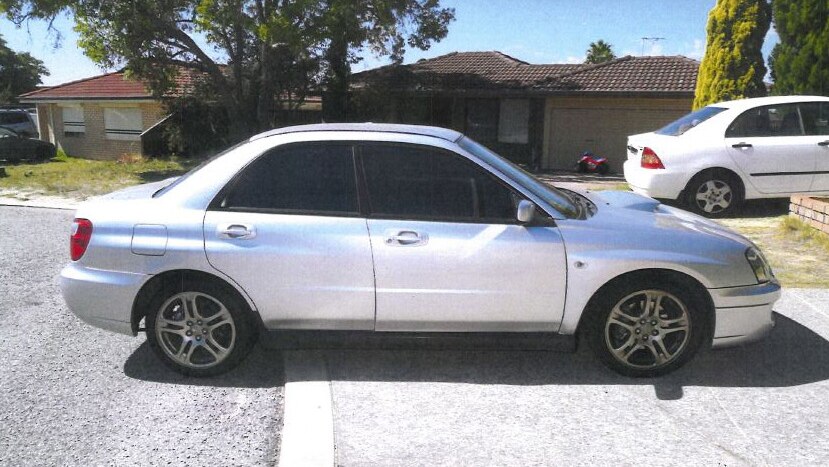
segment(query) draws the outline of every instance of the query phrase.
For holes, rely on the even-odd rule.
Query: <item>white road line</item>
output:
[[[284,365],[286,380],[284,392],[284,418],[279,463],[279,467],[293,467],[318,466],[333,467],[335,462],[334,445],[334,436],[331,388],[323,355],[319,352],[307,351],[285,351],[284,356]]]

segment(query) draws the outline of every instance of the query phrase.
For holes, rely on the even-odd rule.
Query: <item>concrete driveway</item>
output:
[[[345,466],[522,465],[596,464],[601,465],[827,465],[829,459],[829,305],[829,290],[787,290],[777,306],[778,326],[767,340],[746,347],[708,352],[676,373],[657,379],[634,380],[618,376],[598,364],[585,348],[574,353],[483,351],[329,351],[317,354],[326,364],[330,378],[336,464]]]

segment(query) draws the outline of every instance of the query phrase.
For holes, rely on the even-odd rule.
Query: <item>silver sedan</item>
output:
[[[88,324],[132,336],[145,329],[149,343],[163,362],[182,373],[198,376],[218,374],[240,363],[261,334],[285,340],[304,337],[314,346],[335,335],[360,340],[383,338],[484,339],[491,344],[540,346],[555,342],[575,342],[578,333],[610,368],[629,376],[657,376],[682,366],[702,347],[738,344],[760,338],[773,327],[772,307],[781,289],[762,253],[747,239],[711,221],[630,192],[579,193],[552,188],[459,132],[433,127],[368,124],[336,124],[285,128],[254,136],[177,179],[130,188],[89,202],[78,209],[70,241],[71,261],[60,275],[63,294],[71,310]]]

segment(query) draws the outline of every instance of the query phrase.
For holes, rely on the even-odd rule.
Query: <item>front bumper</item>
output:
[[[654,198],[677,200],[688,181],[688,175],[683,172],[672,172],[666,169],[645,169],[641,167],[639,161],[630,159],[625,162],[623,167],[625,178],[632,190],[637,193]]]
[[[742,344],[758,340],[768,334],[774,326],[773,305],[781,297],[781,288],[778,282],[774,281],[768,283],[749,286],[714,289],[709,289],[716,309],[716,323],[712,347],[724,347]]]
[[[60,282],[61,290],[65,301],[72,312],[85,322],[96,327],[123,334],[134,336],[131,320],[133,302],[141,287],[150,276],[146,275],[86,268],[77,263],[70,263],[61,271]]]

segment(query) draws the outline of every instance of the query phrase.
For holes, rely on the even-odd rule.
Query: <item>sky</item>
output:
[[[474,51],[497,50],[529,63],[582,63],[591,42],[602,39],[611,44],[616,55],[681,55],[700,60],[704,54],[707,16],[716,0],[442,0],[440,5],[455,8],[456,20],[450,24],[448,36],[425,51],[415,49],[407,51],[404,62],[408,63],[456,51]],[[72,29],[73,23],[70,17],[60,17],[54,24],[62,37],[56,48],[57,34],[48,32],[44,22],[32,22],[20,29],[6,19],[0,19],[0,33],[14,51],[26,51],[44,62],[52,75],[44,78],[44,85],[54,85],[99,74],[104,71],[83,55],[76,45],[77,36]],[[388,58],[379,58],[366,51],[364,60],[352,68],[355,72],[387,64]],[[766,58],[778,38],[772,27],[762,48]],[[643,41],[643,37],[663,39]]]

